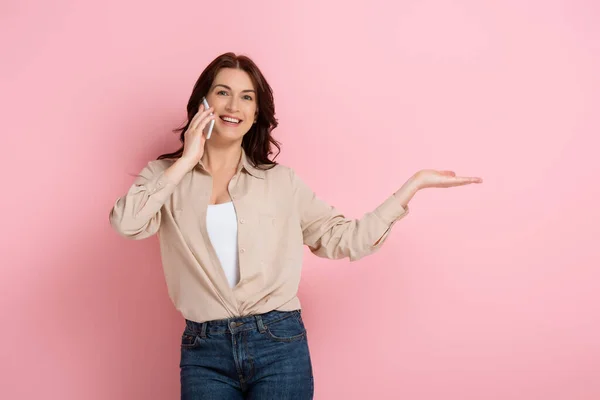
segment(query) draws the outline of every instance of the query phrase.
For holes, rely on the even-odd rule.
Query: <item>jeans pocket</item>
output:
[[[181,348],[184,349],[192,349],[197,348],[200,344],[200,337],[196,334],[187,331],[182,334],[181,344]]]
[[[275,321],[265,325],[267,337],[273,341],[282,342],[290,342],[300,340],[306,336],[306,330],[302,321],[298,318],[299,314],[297,311],[291,311],[290,315],[280,320]]]

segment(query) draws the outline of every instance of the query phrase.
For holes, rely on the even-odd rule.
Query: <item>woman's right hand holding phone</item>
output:
[[[203,155],[206,140],[206,136],[204,133],[204,129],[211,120],[214,120],[215,116],[213,114],[214,109],[211,107],[207,109],[201,103],[199,110],[190,122],[189,126],[184,135],[184,147],[181,159],[189,163],[191,168],[192,168],[199,162]]]
[[[209,122],[215,118],[213,114],[214,108],[205,109],[201,104],[199,110],[193,118],[188,127],[184,135],[184,147],[182,155],[178,160],[165,171],[165,177],[175,184],[179,183],[183,177],[197,165],[204,153],[206,138],[204,133],[204,129]]]

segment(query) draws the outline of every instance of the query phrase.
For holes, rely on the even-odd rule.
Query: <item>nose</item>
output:
[[[235,96],[229,96],[229,98],[226,104],[226,111],[230,112],[234,112],[237,111],[237,100]]]

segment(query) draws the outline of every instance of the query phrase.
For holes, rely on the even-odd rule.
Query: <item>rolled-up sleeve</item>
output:
[[[338,210],[321,199],[296,175],[294,171],[290,170],[295,203],[300,219],[304,242],[316,256],[327,258],[336,259],[348,257],[351,261],[355,261],[376,251],[382,246],[394,224],[409,213],[409,209],[402,206],[394,193],[374,210],[367,213],[360,219],[348,219]]]
[[[156,233],[160,227],[161,215],[160,210],[177,186],[164,175],[165,171],[164,165],[157,161],[151,161],[138,175],[125,195],[117,199],[109,215],[110,224],[122,236],[133,239],[141,239],[146,238]]]

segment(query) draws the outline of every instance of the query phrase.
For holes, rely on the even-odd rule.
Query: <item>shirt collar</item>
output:
[[[254,177],[261,179],[265,179],[265,171],[260,169],[253,166],[247,156],[243,148],[241,150],[241,157],[237,169],[238,173],[243,169],[248,173]],[[206,170],[206,169],[201,160],[200,160],[198,164],[202,169]]]
[[[243,148],[242,149],[242,150],[240,162],[238,168],[238,173],[241,169],[241,168],[245,169],[249,174],[255,177],[260,179],[264,179],[265,175],[265,171],[257,168],[252,165],[245,152]]]

